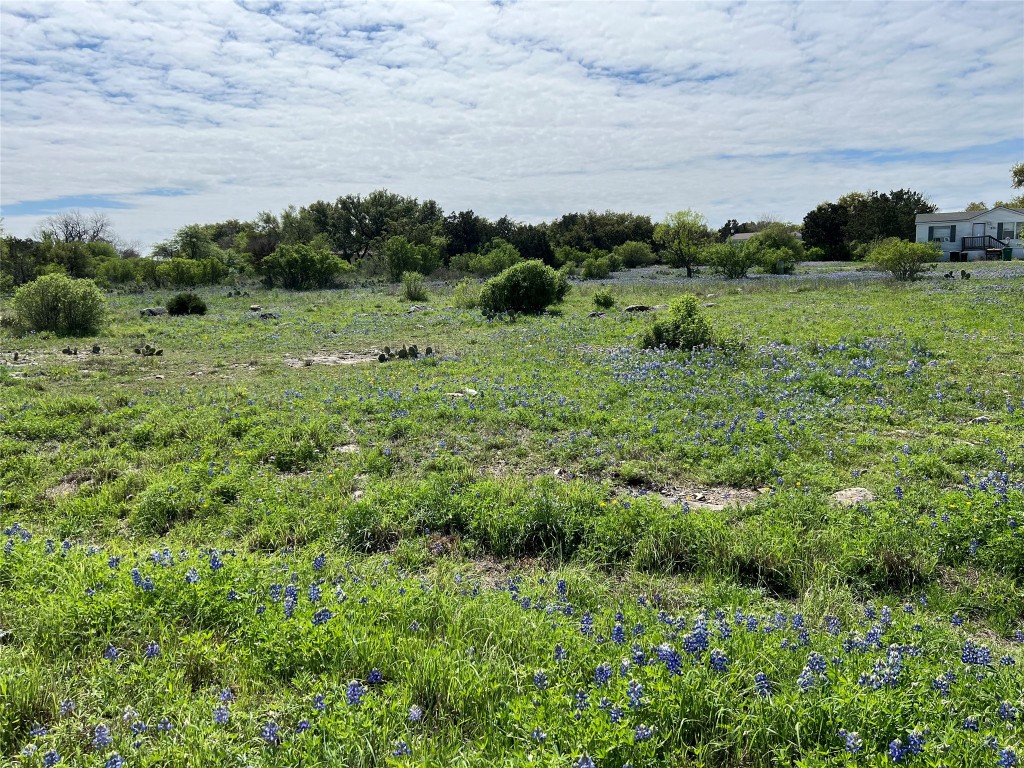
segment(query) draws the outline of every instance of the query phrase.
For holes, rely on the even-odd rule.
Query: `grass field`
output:
[[[0,764],[116,766],[223,765],[691,766],[830,765],[1013,766],[1024,747],[1024,264],[975,265],[972,279],[895,285],[873,273],[814,266],[793,277],[720,282],[653,268],[576,286],[555,313],[509,322],[452,307],[450,286],[430,285],[431,300],[414,306],[381,286],[315,293],[206,290],[210,312],[204,317],[140,317],[139,309],[165,303],[165,293],[113,296],[107,335],[72,341],[79,354],[62,354],[66,338],[0,337]],[[683,291],[696,292],[715,328],[744,341],[742,350],[642,351],[635,342],[650,316],[620,311],[627,303],[664,304]],[[377,363],[380,348],[414,343],[433,356]],[[848,487],[868,488],[875,499],[842,507],[830,496]],[[603,285],[616,295],[617,307],[596,318],[590,296]],[[132,353],[147,343],[164,350],[157,358]]]

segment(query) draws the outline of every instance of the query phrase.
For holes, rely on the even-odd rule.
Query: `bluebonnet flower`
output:
[[[370,670],[367,679],[367,683],[371,685],[376,685],[382,683],[384,679],[383,675],[379,669],[374,668]]]
[[[289,596],[284,599],[283,604],[283,610],[285,617],[290,619],[293,615],[296,603],[296,598]]]
[[[95,749],[99,750],[109,746],[112,742],[112,740],[109,727],[102,723],[95,726],[93,740],[92,742]]]
[[[586,755],[582,755],[579,759],[575,767],[576,768],[596,768],[595,764],[591,758]]]
[[[413,754],[410,748],[404,740],[399,740],[395,748],[391,754],[395,757],[399,757]]]
[[[595,669],[594,678],[595,682],[598,686],[602,686],[610,680],[612,676],[612,670],[610,665],[608,662],[604,662]]]
[[[845,729],[840,729],[838,734],[845,742],[845,748],[849,753],[854,754],[858,753],[863,747],[863,741],[857,732],[849,732]]]
[[[413,705],[409,707],[408,720],[411,722],[420,722],[423,716],[423,712],[422,708],[416,705]]]
[[[1013,666],[1016,664],[1016,660],[1010,655],[1006,655],[1000,658],[1000,664],[1003,666]]]
[[[586,709],[589,705],[589,698],[587,693],[584,689],[579,689],[574,696],[574,709],[581,711]]]
[[[326,556],[322,553],[317,555],[314,559],[312,564],[314,571],[319,571],[323,569],[325,565],[326,561]]]
[[[932,684],[933,689],[939,692],[940,696],[944,698],[949,696],[950,685],[954,678],[947,672],[933,679]]]
[[[920,730],[916,730],[909,733],[907,737],[907,752],[915,755],[920,754],[923,750],[925,742],[924,734]]]
[[[107,646],[106,650],[104,652],[104,658],[109,661],[115,661],[119,658],[120,654],[119,649],[115,646],[111,644]]]
[[[348,684],[346,695],[347,703],[353,707],[357,707],[362,704],[366,689],[357,681],[353,681]]]
[[[634,739],[636,743],[642,742],[651,739],[657,729],[655,726],[648,726],[641,724],[636,726],[634,734]]]
[[[333,613],[327,607],[319,610],[313,615],[312,620],[313,625],[321,625],[333,618]]]
[[[580,632],[585,636],[589,636],[593,634],[593,616],[589,613],[584,613],[581,619]]]
[[[62,758],[56,750],[51,750],[43,754],[43,764],[44,768],[51,768],[61,762]]]
[[[631,663],[630,659],[624,657],[620,660],[620,664],[619,671],[620,676],[624,677],[628,674],[631,667]]]
[[[964,719],[962,726],[962,730],[977,732],[979,729],[979,721],[977,716],[969,716]]]
[[[624,644],[626,639],[625,631],[621,623],[616,623],[612,632],[612,639],[615,644]]]
[[[768,697],[771,693],[771,684],[767,676],[763,671],[760,671],[755,674],[755,690],[757,694],[763,697]]]
[[[1001,750],[999,754],[999,759],[997,763],[998,768],[1016,768],[1018,765],[1018,761],[1016,753],[1012,748],[1007,747]]]
[[[316,694],[313,698],[313,708],[318,711],[324,711],[326,708],[326,703],[325,698],[323,694]]]
[[[36,738],[48,735],[48,729],[44,726],[38,723],[37,722],[29,732],[29,735]]]
[[[223,567],[223,562],[218,552],[214,550],[210,552],[209,563],[210,570],[215,572],[219,570]]]
[[[414,620],[410,625],[409,629],[413,632],[417,632],[421,629],[421,625],[418,621]]]
[[[635,680],[629,682],[627,689],[627,695],[629,699],[629,705],[633,708],[637,708],[641,706],[643,693],[643,687],[641,683]]]
[[[543,670],[536,670],[533,676],[533,681],[536,688],[543,690],[548,687],[548,678]]]
[[[964,645],[961,655],[962,663],[986,666],[991,664],[991,652],[987,646],[981,645],[977,645],[968,640]]]
[[[75,710],[75,705],[72,699],[65,699],[60,702],[59,709],[60,715],[67,715],[73,713]]]
[[[546,734],[539,726],[535,728],[531,734],[532,739],[538,742],[544,742],[546,738]]]
[[[234,588],[230,588],[228,592],[226,597],[229,602],[238,602],[241,598],[238,592]]]
[[[123,768],[125,762],[123,758],[117,753],[113,753],[107,760],[105,764],[105,768]]]
[[[234,700],[235,696],[233,692],[230,688],[225,688],[220,691],[218,695],[218,700],[223,703],[229,702]]]
[[[301,719],[296,726],[296,733],[301,734],[308,730],[311,726],[310,722],[306,719]]]
[[[198,583],[200,579],[199,574],[196,568],[193,567],[188,569],[186,573],[185,578],[186,583],[190,584],[194,584]]]
[[[564,649],[561,644],[556,644],[554,651],[554,658],[556,662],[560,662],[565,660],[568,656],[567,652]]]
[[[1017,710],[1013,705],[1006,701],[1003,701],[998,708],[998,714],[1001,720],[1011,722],[1016,720],[1018,714]]]
[[[145,722],[141,721],[135,721],[131,726],[132,733],[136,735],[140,735],[148,730],[148,727]]]
[[[559,579],[557,582],[556,588],[559,595],[564,597],[567,593],[567,585],[565,579]]]
[[[111,570],[115,570],[120,566],[121,556],[110,556],[108,559],[108,566]]]
[[[718,649],[711,650],[710,659],[710,663],[715,672],[723,673],[727,671],[729,664],[728,658],[724,652]]]
[[[280,739],[279,728],[275,721],[270,720],[262,728],[260,736],[268,745],[273,745],[278,743]]]
[[[230,720],[230,713],[229,709],[226,705],[222,704],[215,707],[213,711],[213,719],[216,724],[223,725],[227,724]]]
[[[167,733],[174,729],[174,724],[166,717],[162,717],[157,726],[157,731]]]
[[[907,754],[907,750],[899,739],[895,739],[888,745],[888,756],[895,762],[901,762]]]
[[[161,656],[161,649],[159,644],[155,641],[150,641],[145,647],[145,658],[150,659]]]
[[[315,603],[320,601],[322,596],[321,588],[319,584],[314,583],[309,586],[308,591],[308,597],[311,602]]]
[[[619,723],[623,716],[623,711],[621,707],[617,706],[612,706],[608,712],[611,723]]]

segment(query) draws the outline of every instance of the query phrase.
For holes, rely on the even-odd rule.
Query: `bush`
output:
[[[102,294],[94,282],[88,279],[73,279],[61,274],[48,274],[18,288],[13,301],[13,306],[20,325],[28,330],[53,332],[59,335],[83,335],[97,333],[105,316],[105,302]]]
[[[615,299],[610,290],[606,289],[596,291],[593,297],[593,302],[597,308],[608,309],[615,305]]]
[[[408,271],[402,274],[403,294],[404,298],[410,301],[425,301],[429,298],[424,283],[423,275],[417,272]]]
[[[581,272],[582,279],[601,279],[607,277],[612,271],[608,257],[593,258],[592,257],[585,260],[582,265]]]
[[[933,243],[913,243],[897,238],[888,238],[878,243],[872,248],[868,257],[868,262],[889,273],[898,280],[914,280],[930,268],[929,262],[937,262],[941,255],[939,247]]]
[[[713,340],[713,332],[710,324],[701,311],[696,296],[685,294],[671,303],[667,315],[656,318],[641,337],[641,346],[648,348],[665,347],[671,349],[690,349],[711,344]]]
[[[207,311],[207,306],[201,297],[193,293],[187,292],[177,294],[168,301],[166,305],[167,310],[170,315],[205,315]]]
[[[751,252],[741,246],[724,243],[720,243],[709,246],[702,251],[701,256],[702,261],[712,267],[712,270],[728,279],[737,279],[746,277],[748,269],[754,264]]]
[[[464,279],[457,284],[453,293],[453,302],[456,307],[462,309],[473,309],[477,307],[480,301],[481,287],[473,281],[468,279]]]
[[[646,266],[655,263],[656,258],[650,246],[646,243],[635,241],[628,241],[615,247],[612,253],[625,267],[632,268]]]
[[[783,223],[772,223],[748,240],[745,247],[749,254],[749,258],[760,267],[763,272],[770,274],[789,274],[794,270],[796,263],[804,258],[804,246],[791,226]]]
[[[283,243],[261,262],[258,268],[265,284],[269,287],[279,286],[291,290],[305,290],[330,287],[338,276],[354,269],[350,263],[336,256],[325,247],[312,244],[283,245]]]
[[[754,257],[759,268],[766,274],[774,274],[779,275],[790,274],[795,270],[796,258],[793,252],[786,248],[768,248],[757,251]]]
[[[545,265],[539,259],[519,263],[505,270],[499,275],[487,281],[483,286],[480,297],[480,306],[486,315],[506,312],[540,313],[551,304],[561,301],[570,287],[564,275]]]

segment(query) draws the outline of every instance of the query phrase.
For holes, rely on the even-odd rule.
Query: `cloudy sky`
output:
[[[0,6],[0,203],[6,232],[27,236],[49,213],[68,208],[106,211],[123,237],[147,246],[188,223],[253,218],[257,212],[381,188],[439,202],[447,211],[471,208],[480,214],[536,221],[591,207],[662,215],[688,206],[704,212],[713,224],[770,214],[797,222],[815,205],[853,190],[909,188],[925,193],[943,210],[1010,197],[1009,167],[1024,158],[1024,2],[787,3],[407,2],[358,5],[288,2],[3,2]]]

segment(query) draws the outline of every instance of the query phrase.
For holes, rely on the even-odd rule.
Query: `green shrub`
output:
[[[404,298],[410,301],[425,301],[429,298],[424,283],[423,275],[417,272],[408,271],[402,274],[403,294]]]
[[[710,324],[701,311],[696,296],[686,294],[672,302],[666,315],[656,318],[641,337],[641,345],[646,348],[665,347],[671,349],[690,349],[711,344],[713,340],[713,332]]]
[[[481,289],[480,285],[469,279],[464,279],[457,284],[454,290],[452,299],[455,307],[462,309],[473,309],[477,307],[480,301]]]
[[[519,263],[505,270],[499,275],[487,281],[483,286],[480,297],[480,306],[486,315],[506,312],[539,313],[552,304],[562,300],[570,287],[564,275],[545,265],[539,259]]]
[[[615,247],[612,253],[615,258],[620,261],[624,267],[631,268],[646,266],[655,263],[656,257],[651,247],[647,243],[635,241],[628,241]]]
[[[712,267],[713,271],[728,279],[737,279],[746,277],[747,272],[754,262],[750,251],[741,246],[724,243],[718,243],[707,247],[701,253],[702,261]]]
[[[608,309],[615,305],[615,299],[610,290],[606,289],[603,289],[596,292],[593,297],[593,302],[597,308]]]
[[[521,261],[520,253],[516,247],[501,238],[495,238],[489,242],[479,254],[465,253],[454,256],[449,263],[454,271],[469,272],[482,276],[489,276],[498,274],[508,268]]]
[[[753,264],[757,264],[766,274],[788,274],[792,272],[797,262],[804,259],[804,246],[791,225],[780,223],[772,223],[749,239],[745,247]]]
[[[581,270],[581,276],[585,279],[601,279],[607,277],[611,272],[611,266],[607,257],[601,257],[599,258],[588,258],[583,262]]]
[[[753,255],[760,270],[766,274],[774,274],[778,275],[789,274],[795,270],[796,258],[793,252],[786,248],[762,248]]]
[[[51,331],[59,335],[85,335],[97,332],[105,317],[105,302],[102,294],[94,282],[88,279],[73,279],[61,274],[48,274],[20,287],[15,294],[13,305],[19,324],[27,330],[40,331]]]
[[[913,243],[895,237],[886,239],[878,243],[872,248],[868,257],[868,262],[889,273],[898,280],[914,280],[930,268],[929,263],[938,261],[941,255],[941,249],[934,243]]]
[[[334,255],[328,248],[313,244],[285,245],[281,244],[259,264],[259,271],[265,284],[269,287],[279,286],[291,290],[305,290],[330,287],[339,276],[354,269],[350,263]]]
[[[203,299],[194,293],[188,292],[177,294],[168,301],[166,305],[167,310],[170,315],[204,315],[207,311],[207,306]]]

